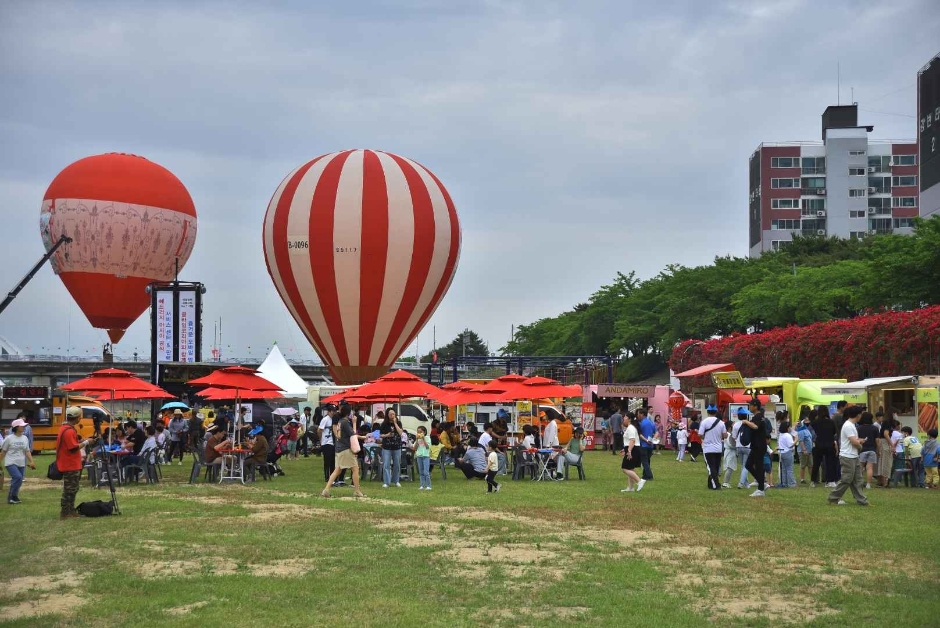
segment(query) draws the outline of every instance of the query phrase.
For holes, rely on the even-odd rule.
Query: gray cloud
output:
[[[261,251],[260,225],[268,199],[284,175],[304,160],[341,148],[370,147],[400,153],[427,165],[442,179],[456,201],[464,230],[464,248],[456,280],[433,320],[440,343],[471,325],[496,349],[508,339],[510,325],[553,315],[584,299],[618,270],[652,276],[667,263],[704,264],[717,254],[746,254],[746,159],[759,142],[819,138],[819,114],[836,99],[836,63],[841,63],[843,102],[853,93],[862,108],[902,115],[859,113],[878,138],[914,138],[916,70],[936,52],[940,10],[930,0],[881,3],[791,1],[710,3],[410,2],[283,4],[271,9],[255,3],[3,3],[0,7],[0,82],[7,97],[0,103],[0,216],[4,225],[3,278],[11,286],[43,252],[36,226],[43,191],[58,171],[82,156],[114,150],[139,153],[169,168],[189,187],[199,211],[200,234],[183,276],[208,284],[205,323],[210,337],[213,319],[222,316],[232,353],[259,355],[275,338],[294,357],[313,356],[267,278]],[[0,319],[0,333],[31,349],[66,346],[70,319],[72,344],[82,353],[104,342],[104,333],[90,328],[48,267]],[[118,349],[122,354],[147,347],[148,324],[136,322]],[[430,324],[420,337],[422,352],[430,347]]]

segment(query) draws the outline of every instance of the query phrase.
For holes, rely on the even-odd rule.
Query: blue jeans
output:
[[[653,448],[641,447],[641,457],[643,472],[642,479],[647,480],[653,480],[653,475],[650,466],[650,457],[653,451]]]
[[[430,466],[430,457],[416,457],[416,461],[420,480],[420,486],[429,488],[431,487]]]
[[[387,485],[400,483],[400,475],[401,450],[390,450],[382,449],[383,475],[383,483]]]
[[[5,467],[11,478],[8,496],[8,500],[13,501],[18,500],[18,493],[24,479],[25,467],[12,465]]]
[[[793,466],[794,460],[794,455],[793,451],[781,453],[779,462],[780,474],[780,481],[781,487],[795,487],[796,483]]]
[[[911,466],[911,487],[924,487],[925,483],[925,468],[923,464],[923,457],[910,458]]]
[[[748,472],[746,468],[746,464],[750,454],[750,447],[736,447],[736,453],[739,466],[741,470],[739,485],[748,485]]]

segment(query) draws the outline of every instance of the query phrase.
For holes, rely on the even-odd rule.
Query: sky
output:
[[[462,252],[455,280],[416,344],[422,354],[430,350],[435,327],[438,347],[469,326],[496,351],[510,339],[511,327],[567,311],[621,271],[651,278],[667,264],[701,265],[720,255],[747,256],[747,160],[761,141],[820,140],[820,114],[838,99],[837,66],[841,75],[841,102],[858,101],[860,124],[875,125],[871,138],[914,139],[917,71],[940,50],[940,5],[935,0],[712,2],[596,2],[413,0],[345,3],[325,2],[0,2],[0,285],[5,294],[44,253],[37,222],[44,192],[58,172],[81,157],[113,151],[140,154],[172,171],[190,191],[198,211],[199,237],[180,279],[205,282],[204,351],[208,354],[217,320],[223,319],[222,356],[262,358],[275,340],[290,360],[316,357],[267,275],[261,245],[262,221],[269,199],[287,172],[318,155],[348,148],[374,148],[406,156],[431,169],[452,194],[462,225]],[[105,332],[92,328],[50,267],[45,266],[0,319],[0,335],[31,353],[95,355],[107,340]],[[121,356],[149,353],[149,319],[143,314],[114,350]]]

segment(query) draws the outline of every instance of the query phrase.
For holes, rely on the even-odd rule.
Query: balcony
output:
[[[813,188],[801,188],[800,191],[801,195],[809,195],[826,196],[826,187],[815,187]]]
[[[802,167],[802,175],[813,175],[822,174],[822,175],[826,174],[826,167]]]

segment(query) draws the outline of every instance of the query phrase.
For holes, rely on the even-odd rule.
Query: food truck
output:
[[[925,432],[929,429],[937,427],[937,408],[940,401],[940,376],[926,375],[922,376],[904,376],[872,378],[828,386],[822,389],[822,393],[854,395],[863,400],[857,402],[866,405],[871,412],[883,411],[892,414],[903,426],[910,426],[914,431]]]
[[[25,413],[33,433],[33,449],[35,453],[54,450],[57,434],[64,420],[66,407],[72,405],[82,407],[83,417],[77,429],[84,439],[94,435],[94,421],[110,422],[112,416],[100,402],[90,397],[57,393],[51,394],[48,386],[25,385],[25,386],[11,385],[0,388],[0,428],[9,429],[12,422],[21,412]]]
[[[769,377],[763,378],[745,379],[746,394],[770,395],[777,397],[776,411],[787,409],[790,414],[791,423],[798,419],[804,406],[811,408],[818,406],[825,406],[830,408],[830,412],[834,412],[836,402],[844,400],[852,404],[864,405],[867,400],[863,394],[827,394],[822,391],[824,387],[844,384],[846,379],[804,379],[788,377]]]

